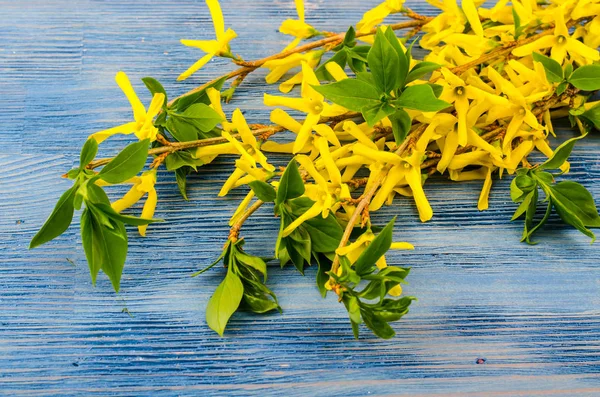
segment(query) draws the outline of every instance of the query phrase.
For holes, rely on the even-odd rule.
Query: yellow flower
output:
[[[503,142],[502,148],[504,153],[508,154],[512,141],[524,123],[535,129],[541,128],[535,116],[531,111],[531,107],[529,103],[542,99],[545,93],[537,94],[533,96],[526,97],[510,82],[504,78],[491,67],[488,70],[488,76],[494,83],[498,91],[504,93],[510,100],[510,106],[500,106],[491,110],[488,114],[488,122],[498,118],[511,117]]]
[[[230,51],[229,42],[237,36],[236,32],[229,28],[225,31],[223,15],[218,0],[206,0],[213,22],[215,32],[216,40],[190,40],[182,39],[181,43],[186,46],[199,48],[206,54],[178,77],[177,81],[185,80],[205,65],[213,56],[231,56]]]
[[[261,66],[270,69],[270,71],[265,78],[266,84],[272,84],[280,80],[288,71],[301,65],[304,61],[312,68],[318,64],[324,51],[320,50],[318,51],[311,51],[303,54],[295,53],[284,58],[267,61]],[[298,84],[302,82],[301,77],[297,83],[298,78],[297,75],[288,80],[289,84]]]
[[[120,212],[130,207],[136,203],[146,194],[148,194],[148,196],[142,210],[141,218],[150,219],[154,216],[155,209],[157,204],[157,194],[155,189],[156,177],[156,168],[145,172],[140,176],[131,178],[128,182],[133,183],[132,188],[120,199],[113,202],[111,206],[116,212]],[[137,227],[141,236],[145,236],[147,227],[147,225],[141,225]]]
[[[376,26],[382,23],[388,15],[401,12],[405,0],[386,0],[372,9],[364,13],[362,18],[356,25],[358,33],[365,33],[371,31]],[[361,40],[368,42],[373,42],[373,35],[361,37]]]
[[[129,101],[133,110],[134,119],[135,121],[95,133],[89,136],[100,143],[109,137],[116,134],[129,134],[133,133],[141,140],[145,139],[156,140],[158,130],[153,124],[153,120],[160,110],[164,102],[165,97],[164,94],[158,93],[154,95],[147,111],[139,99],[132,86],[130,81],[125,73],[121,71],[116,74],[115,79],[118,85],[124,93]]]
[[[266,106],[283,106],[303,112],[307,114],[304,122],[300,130],[297,135],[293,149],[293,153],[297,153],[303,149],[310,138],[314,127],[319,123],[321,117],[328,117],[340,115],[346,113],[346,109],[338,105],[330,105],[324,101],[324,97],[311,86],[320,84],[314,72],[306,62],[302,62],[302,67],[303,79],[301,91],[301,98],[289,98],[264,94],[264,102]]]
[[[467,145],[468,141],[467,115],[470,107],[469,99],[475,100],[481,102],[487,101],[497,105],[505,106],[509,103],[505,98],[492,94],[474,86],[470,85],[446,68],[442,68],[441,72],[444,78],[444,88],[440,98],[441,99],[454,104],[458,120],[458,144],[463,147]]]
[[[299,20],[287,19],[281,24],[279,31],[284,34],[294,36],[295,38],[289,45],[285,47],[283,51],[289,50],[297,46],[302,39],[306,39],[320,34],[320,32],[315,29],[310,25],[305,22],[304,4],[303,0],[295,0],[295,4]]]
[[[589,63],[600,60],[600,53],[595,49],[588,47],[583,43],[571,37],[565,23],[563,11],[559,9],[554,11],[555,19],[555,23],[554,34],[544,36],[531,43],[515,48],[511,53],[518,57],[525,57],[530,55],[534,52],[538,52],[543,49],[550,48],[550,55],[552,59],[562,64],[568,54],[574,59],[581,60],[585,63]]]

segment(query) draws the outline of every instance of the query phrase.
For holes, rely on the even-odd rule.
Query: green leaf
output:
[[[134,217],[134,216],[123,215],[115,211],[110,205],[103,203],[98,203],[93,205],[97,208],[110,218],[116,221],[121,222],[125,224],[137,226],[142,225],[147,225],[152,223],[161,222],[165,221],[161,219],[150,219]]]
[[[406,79],[407,84],[420,78],[427,74],[439,69],[442,65],[436,63],[424,61],[419,63],[412,68],[408,75]]]
[[[418,110],[425,112],[436,112],[448,108],[451,104],[439,99],[435,96],[431,86],[427,84],[420,84],[407,87],[406,88],[398,99],[393,102],[398,108]]]
[[[569,181],[562,181],[551,187],[554,203],[560,203],[568,209],[581,220],[582,224],[588,227],[600,227],[600,218],[592,194],[583,186],[577,182]]]
[[[362,114],[365,120],[370,127],[374,126],[377,122],[386,117],[396,112],[396,109],[387,102],[381,102],[373,106],[366,107],[362,110]]]
[[[358,275],[362,276],[370,270],[373,266],[390,248],[392,241],[393,228],[396,218],[395,216],[375,238],[364,251],[363,251],[354,264],[354,268]]]
[[[553,83],[560,83],[564,80],[563,71],[561,66],[558,62],[551,58],[541,54],[537,53],[532,53],[534,61],[539,62],[542,64],[545,70],[548,82]]]
[[[356,32],[353,26],[350,26],[346,33],[342,43],[346,46],[353,46],[355,43]]]
[[[393,29],[387,28],[385,32],[385,37],[393,48],[396,53],[398,57],[399,63],[398,76],[399,74],[399,81],[396,88],[404,87],[405,83],[410,66],[410,55],[408,51],[406,52],[402,49]]]
[[[516,41],[522,32],[523,28],[521,25],[521,20],[519,16],[514,7],[512,7],[512,12],[515,29],[514,36],[514,38]]]
[[[249,183],[249,185],[255,194],[261,201],[266,202],[274,202],[277,196],[277,193],[273,187],[268,183],[260,180],[256,180]]]
[[[399,77],[400,62],[398,56],[392,45],[385,36],[380,27],[376,34],[374,43],[368,54],[368,61],[369,67],[374,79],[375,84],[379,91],[388,94],[400,86],[400,75]]]
[[[567,80],[572,75],[573,71],[573,64],[570,62],[569,62],[565,64],[563,69],[564,71],[563,75]]]
[[[203,132],[207,132],[213,129],[218,124],[223,121],[222,117],[214,109],[203,103],[191,104],[183,113],[169,112],[170,118],[174,118],[181,122],[192,125],[200,131]]]
[[[165,165],[168,171],[173,171],[188,166],[197,171],[197,167],[205,164],[201,159],[197,159],[193,157],[192,153],[188,150],[179,150],[168,155],[165,160]]]
[[[264,277],[265,283],[267,278],[267,268],[266,264],[263,259],[255,256],[249,255],[245,253],[240,250],[235,252],[234,256],[236,260],[256,270],[261,273]]]
[[[87,208],[83,211],[81,218],[81,233],[83,246],[90,271],[93,285],[95,285],[97,275],[100,269],[108,276],[116,292],[120,290],[120,281],[127,254],[128,245],[126,232],[123,223],[112,220],[109,220],[111,228],[106,225],[91,209]]]
[[[206,320],[209,327],[222,336],[226,326],[232,314],[236,311],[240,304],[243,296],[244,288],[239,276],[234,273],[230,266],[225,278],[221,284],[219,285],[210,299],[206,311]]]
[[[333,252],[337,249],[343,234],[343,230],[333,215],[329,214],[325,219],[319,216],[306,220],[302,225],[310,235],[311,243],[312,243],[311,248],[313,252],[322,253]]]
[[[277,191],[277,196],[275,201],[275,205],[279,205],[285,201],[302,195],[305,190],[304,183],[300,174],[296,160],[292,159],[288,164],[281,178]]]
[[[527,194],[526,193],[525,197],[515,212],[511,219],[511,221],[513,221],[517,219],[525,213],[530,206],[531,204],[531,200],[534,198],[535,194],[534,192],[531,192]]]
[[[564,142],[554,151],[553,156],[543,163],[537,168],[540,170],[549,170],[556,169],[560,168],[569,157],[576,142],[580,139],[584,138],[587,135],[583,135],[576,137],[572,138]]]
[[[579,67],[574,71],[569,79],[569,83],[577,88],[585,91],[589,91],[600,90],[600,65],[593,64]]]
[[[312,87],[331,101],[352,111],[360,112],[363,108],[376,105],[380,102],[380,93],[375,87],[364,81],[357,79],[348,78],[340,81],[324,85],[316,85]]]
[[[362,317],[365,324],[375,335],[381,338],[386,339],[390,339],[395,335],[395,331],[391,328],[387,322],[380,318],[376,316],[371,312],[366,310],[361,310]]]
[[[170,134],[179,142],[186,142],[193,141],[198,139],[198,131],[196,127],[191,123],[187,122],[186,119],[170,116],[167,120],[165,125]]]
[[[332,261],[323,255],[319,254],[315,254],[314,256],[318,266],[316,281],[317,286],[322,297],[325,298],[328,291],[325,287],[326,282],[331,278],[327,273],[331,270]]]
[[[362,323],[359,301],[357,297],[349,295],[344,295],[343,302],[348,312],[350,319],[353,323],[358,324]]]
[[[189,166],[184,167],[179,168],[175,169],[176,181],[180,193],[184,199],[184,200],[189,201],[187,194],[187,177],[193,168]]]
[[[557,95],[561,95],[565,92],[568,87],[568,84],[565,80],[558,85],[556,89],[556,93]]]
[[[168,101],[167,93],[161,83],[157,80],[151,77],[143,77],[142,80],[146,86],[147,88],[153,96],[158,93],[162,93],[164,96],[163,109],[166,109]]]
[[[97,141],[93,138],[86,141],[82,148],[80,156],[80,169],[83,170],[95,157],[97,153],[98,149],[98,145]]]
[[[569,199],[563,196],[562,192],[557,192],[554,188],[550,187],[551,200],[557,212],[562,220],[566,223],[574,227],[587,236],[591,238],[593,243],[595,240],[595,236],[593,232],[587,228],[583,221],[579,218],[578,214]]]
[[[581,117],[588,122],[594,125],[594,127],[598,130],[600,130],[600,104],[598,104],[582,113],[580,116]]]
[[[228,240],[223,250],[219,256],[216,260],[206,267],[192,274],[191,277],[195,277],[201,274],[202,274],[213,267],[221,261],[226,255],[230,255],[232,245],[230,240]]]
[[[201,90],[197,92],[184,96],[178,99],[174,102],[170,108],[175,109],[178,113],[184,111],[193,104],[198,103],[210,104],[210,100],[206,94],[206,90],[211,87],[220,90],[227,79],[225,75],[217,80],[209,84]]]
[[[112,160],[105,166],[102,169],[98,174],[102,180],[112,184],[120,183],[138,174],[143,168],[148,157],[148,148],[150,140],[146,139],[141,141],[133,143],[127,146]]]
[[[406,111],[402,109],[397,109],[395,113],[392,114],[388,117],[392,125],[392,130],[396,144],[399,145],[405,140],[412,126],[412,119]]]
[[[80,185],[76,184],[63,193],[59,199],[52,212],[41,228],[32,239],[29,246],[29,250],[50,241],[64,233],[71,223],[74,211],[74,199]]]
[[[244,287],[244,291],[243,300],[247,307],[254,313],[264,313],[273,310],[279,310],[281,313],[281,309],[278,304],[277,299],[274,293],[258,280],[241,276],[241,280]]]

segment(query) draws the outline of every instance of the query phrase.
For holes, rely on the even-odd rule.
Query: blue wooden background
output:
[[[389,262],[413,267],[406,292],[419,297],[408,316],[394,326],[398,337],[388,341],[378,340],[365,331],[358,342],[353,340],[344,308],[332,297],[322,301],[314,285],[314,268],[303,278],[291,268],[270,267],[270,285],[279,297],[285,313],[260,316],[244,313],[234,315],[224,338],[220,338],[204,324],[204,306],[225,271],[220,266],[194,279],[189,274],[215,259],[228,234],[227,219],[245,192],[239,191],[224,199],[215,196],[231,168],[232,159],[223,159],[190,177],[190,203],[181,200],[172,174],[159,173],[157,216],[168,222],[150,226],[147,239],[130,230],[130,251],[119,295],[115,295],[104,275],[93,288],[78,236],[78,221],[59,239],[30,252],[27,244],[69,182],[59,177],[75,164],[80,147],[90,133],[131,119],[130,107],[113,80],[117,70],[126,71],[146,104],[149,98],[139,79],[150,74],[163,82],[171,93],[179,94],[231,67],[218,59],[185,83],[175,83],[175,77],[202,54],[179,44],[179,38],[207,38],[213,34],[204,1],[127,0],[123,1],[64,0],[0,1],[0,395],[93,395],[400,395],[423,396],[479,395],[508,396],[535,395],[596,396],[600,394],[600,246],[560,224],[555,215],[539,237],[539,246],[520,245],[521,224],[508,222],[515,207],[508,196],[509,179],[495,183],[488,212],[475,209],[480,183],[451,184],[437,178],[425,186],[436,214],[429,224],[419,224],[412,202],[403,199],[380,213],[381,222],[393,214],[399,215],[394,238],[414,243],[416,251],[391,253]],[[288,40],[275,32],[281,20],[295,16],[292,0],[222,0],[226,23],[238,31],[233,50],[249,60],[279,51]],[[364,8],[376,5],[376,0],[307,0],[307,19],[319,28],[338,32],[359,19]],[[600,139],[597,134],[576,146],[570,178],[582,183],[600,198]],[[277,223],[269,209],[262,210],[242,229],[252,253],[268,255],[273,247]],[[268,114],[255,88],[263,86],[263,71],[251,76],[237,94],[237,102],[251,122],[264,122]],[[109,155],[131,138],[119,137],[104,144],[101,155]],[[408,3],[425,14],[436,12],[422,1]],[[562,138],[573,134],[565,129]]]

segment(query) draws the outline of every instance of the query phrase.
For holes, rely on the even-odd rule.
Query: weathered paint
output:
[[[400,200],[377,216],[382,222],[392,214],[399,215],[394,238],[415,243],[415,252],[392,252],[389,262],[413,267],[405,292],[419,296],[409,316],[394,326],[399,336],[389,341],[375,340],[366,330],[359,341],[354,341],[343,307],[332,298],[322,301],[314,286],[314,268],[303,278],[290,268],[270,267],[269,284],[278,295],[285,313],[262,316],[236,313],[223,339],[205,327],[204,305],[224,273],[220,267],[193,279],[189,275],[216,257],[228,233],[227,219],[245,192],[237,190],[228,199],[215,196],[231,168],[232,158],[220,160],[190,178],[190,202],[184,202],[178,195],[173,176],[160,172],[158,215],[168,222],[149,226],[147,238],[139,238],[131,228],[131,248],[122,283],[122,292],[116,297],[104,275],[92,288],[78,235],[78,222],[60,239],[29,252],[27,244],[69,182],[59,177],[76,162],[79,149],[89,133],[125,122],[131,117],[129,106],[113,79],[116,70],[126,70],[145,103],[150,99],[139,79],[150,74],[164,83],[170,93],[181,93],[231,67],[219,59],[182,84],[174,78],[200,56],[199,51],[178,44],[180,38],[209,38],[213,33],[203,1],[142,1],[40,0],[25,2],[0,0],[0,395],[18,395],[295,395],[527,396],[531,395],[600,396],[600,342],[599,245],[560,224],[554,215],[534,247],[518,243],[522,224],[508,222],[515,207],[507,193],[510,178],[494,183],[489,211],[476,211],[479,183],[452,184],[436,178],[425,186],[436,214],[429,224],[420,224],[411,201]],[[295,17],[292,0],[222,0],[226,23],[239,33],[232,49],[249,60],[280,50],[287,40],[275,32],[280,20]],[[343,30],[376,1],[307,1],[307,21],[327,31]],[[584,184],[600,197],[600,138],[597,133],[576,146],[570,178]],[[278,223],[265,208],[242,229],[252,253],[269,255]],[[263,71],[251,76],[235,96],[250,122],[264,122],[268,114],[255,87],[262,86]],[[102,154],[112,153],[130,138],[118,137],[104,144]],[[411,1],[407,4],[419,12],[434,13],[423,1]],[[561,138],[573,134],[564,128]]]

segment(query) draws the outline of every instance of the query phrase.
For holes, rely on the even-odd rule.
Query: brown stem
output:
[[[240,231],[242,226],[247,219],[257,210],[265,203],[261,200],[257,200],[253,205],[249,207],[243,215],[237,220],[235,224],[231,227],[228,239],[234,242],[238,240]]]
[[[201,91],[212,84],[223,78],[227,80],[245,74],[249,74],[262,66],[268,61],[281,59],[293,54],[300,53],[308,51],[325,46],[329,44],[341,42],[344,38],[346,32],[337,34],[285,51],[254,61],[244,62],[244,66],[201,85],[169,101],[167,106],[171,107],[175,101],[181,98]],[[393,24],[388,26],[394,30],[398,30],[422,26],[428,22],[433,18],[421,16],[423,18],[410,21]],[[361,37],[376,34],[377,28],[374,28],[367,32],[358,32],[355,37]]]

